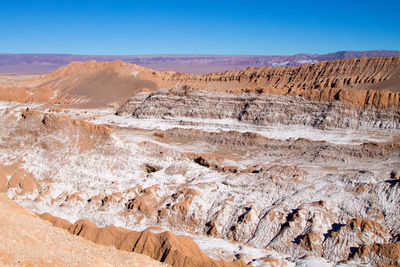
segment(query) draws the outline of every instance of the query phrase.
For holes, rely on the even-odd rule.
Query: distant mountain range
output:
[[[298,66],[304,64],[311,64],[322,61],[350,58],[371,57],[385,57],[400,56],[400,51],[384,50],[374,50],[372,51],[343,51],[321,55],[315,54],[299,54],[287,56],[265,55],[151,55],[129,56],[78,55],[62,54],[12,54],[4,53],[0,54],[0,73],[21,73],[40,74],[50,72],[73,61],[85,61],[89,60],[104,61],[112,61],[117,59],[121,59],[128,63],[131,63],[162,71],[167,71],[169,70],[190,73],[204,73],[243,69],[249,67],[272,66]]]

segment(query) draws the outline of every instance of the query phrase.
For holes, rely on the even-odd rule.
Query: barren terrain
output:
[[[40,214],[55,225],[94,242],[144,254],[173,266],[315,266],[400,265],[400,184],[400,57],[338,60],[294,67],[266,67],[199,75],[156,71],[121,61],[107,62],[75,62],[50,74],[32,77],[4,76],[0,85],[0,152],[0,189],[16,202]]]
[[[0,253],[0,264],[3,266],[155,266],[167,266],[140,254],[134,253],[130,253],[110,247],[95,245],[91,242],[87,241],[82,238],[73,236],[61,229],[53,227],[47,222],[41,219],[33,212],[25,209],[8,199],[3,192],[0,196],[0,226],[1,230]]]

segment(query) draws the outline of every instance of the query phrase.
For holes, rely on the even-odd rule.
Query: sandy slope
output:
[[[118,250],[112,247],[97,245],[80,237],[74,236],[64,230],[54,227],[48,222],[41,219],[32,212],[23,208],[12,201],[4,194],[0,194],[0,265],[3,266],[167,266],[151,259],[143,255]]]

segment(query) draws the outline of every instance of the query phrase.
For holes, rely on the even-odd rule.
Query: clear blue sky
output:
[[[207,1],[167,1],[147,0],[137,1],[86,1],[38,0],[34,1],[14,0],[0,0],[0,53],[56,53],[113,55],[168,54],[275,54],[286,55],[300,53],[325,53],[343,50],[400,50],[400,0],[361,1],[357,0],[317,1],[312,0],[292,1],[287,0],[261,1]]]

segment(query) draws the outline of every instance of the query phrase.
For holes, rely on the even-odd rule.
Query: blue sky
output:
[[[286,0],[276,1],[207,1],[159,1],[155,0],[145,1],[72,1],[48,1],[0,0],[0,53],[55,53],[111,55],[170,54],[220,54],[287,55],[299,53],[314,53],[319,54],[344,50],[400,50],[400,1],[367,1],[350,0],[326,1],[292,1]]]

